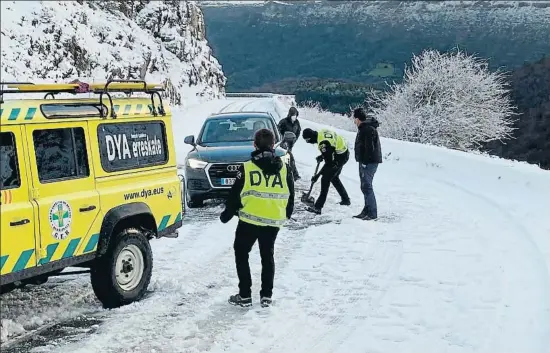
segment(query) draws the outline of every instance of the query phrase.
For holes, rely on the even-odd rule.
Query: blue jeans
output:
[[[377,218],[377,207],[376,198],[373,189],[373,179],[378,167],[378,163],[363,164],[359,163],[359,173],[361,184],[361,190],[364,195],[365,208],[364,209],[367,215],[372,218]]]

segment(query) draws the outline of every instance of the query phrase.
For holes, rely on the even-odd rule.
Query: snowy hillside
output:
[[[84,81],[103,81],[107,78],[138,79],[165,83],[169,90],[168,94],[173,104],[192,101],[199,97],[218,97],[224,93],[225,77],[217,60],[212,55],[206,39],[202,12],[195,4],[183,1],[80,1],[1,1],[1,68],[0,73],[2,81],[23,80],[67,81],[78,78]]]
[[[260,261],[257,245],[252,251],[250,261],[253,277],[254,307],[250,310],[227,305],[227,298],[237,290],[233,245],[236,218],[224,225],[218,219],[222,206],[213,202],[203,209],[188,209],[178,238],[152,241],[155,263],[149,293],[141,302],[114,310],[103,310],[95,300],[87,276],[54,278],[44,286],[15,291],[4,296],[0,304],[4,336],[10,336],[1,348],[3,353],[27,351],[35,352],[80,353],[110,352],[125,353],[223,352],[416,353],[548,353],[550,345],[550,198],[550,173],[530,165],[411,143],[383,139],[382,146],[385,158],[375,177],[374,185],[379,205],[379,222],[367,222],[350,218],[362,208],[357,166],[352,160],[343,169],[342,180],[352,198],[352,207],[338,206],[339,198],[332,187],[322,216],[307,214],[298,200],[296,213],[279,234],[275,248],[276,270],[273,307],[263,310],[257,304],[260,279]],[[288,111],[288,104],[273,98],[249,99],[214,100],[174,114],[178,162],[183,164],[190,146],[183,143],[184,136],[198,133],[204,118],[218,111],[267,110],[279,115]],[[306,188],[314,169],[316,149],[300,140],[295,147],[295,156],[303,179],[298,182],[299,194]],[[301,127],[321,127],[316,116],[309,114]],[[338,130],[351,143],[354,138],[354,132]],[[312,196],[318,196],[319,188],[316,184]]]

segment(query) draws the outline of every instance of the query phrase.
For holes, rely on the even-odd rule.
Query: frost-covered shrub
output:
[[[418,56],[413,56],[412,65],[406,69],[403,83],[391,85],[388,91],[370,95],[367,101],[372,114],[380,121],[380,133],[386,137],[453,148],[463,150],[475,149],[485,142],[505,139],[511,136],[514,112],[503,73],[499,72],[490,72],[485,61],[458,50],[448,53],[441,53],[435,50],[427,50]]]

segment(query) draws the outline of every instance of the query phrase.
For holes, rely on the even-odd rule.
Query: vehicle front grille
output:
[[[237,174],[236,167],[231,170],[227,170],[229,166],[241,166],[243,163],[224,163],[222,164],[212,164],[208,171],[209,176],[214,187],[230,187],[221,184],[221,178],[236,178]]]
[[[191,190],[208,190],[210,189],[210,185],[209,185],[207,180],[203,179],[189,179],[187,183],[187,187]]]

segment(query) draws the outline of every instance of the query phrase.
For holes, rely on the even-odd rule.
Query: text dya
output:
[[[109,162],[115,160],[115,158],[122,159],[136,158],[146,156],[159,155],[163,153],[161,141],[155,135],[151,141],[147,135],[146,139],[141,141],[131,141],[131,147],[125,134],[117,134],[115,135],[106,135],[105,140],[107,148]]]
[[[249,171],[249,175],[251,186],[257,186],[262,185],[262,180],[266,187],[273,187],[277,186],[283,189],[283,185],[280,173],[273,175],[263,175],[258,171]]]

